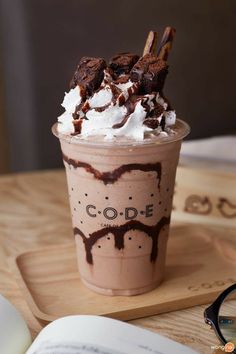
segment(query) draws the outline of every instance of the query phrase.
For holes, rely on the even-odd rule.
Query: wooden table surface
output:
[[[22,295],[8,268],[7,261],[7,257],[23,251],[29,250],[38,246],[42,246],[70,242],[73,238],[72,232],[67,233],[71,228],[70,214],[67,196],[65,173],[61,170],[38,172],[0,176],[0,293],[10,300],[22,314],[26,320],[34,337],[40,330],[41,326],[33,316]],[[203,354],[208,353],[213,353],[211,346],[219,344],[213,331],[208,328],[203,319],[203,312],[206,306],[197,306],[192,308],[135,320],[129,322],[137,325],[152,330],[191,347]]]

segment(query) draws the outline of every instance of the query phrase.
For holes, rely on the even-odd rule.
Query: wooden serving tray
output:
[[[215,298],[218,293],[236,280],[235,270],[236,262],[236,237],[233,229],[216,228],[208,226],[201,227],[189,224],[172,226],[168,247],[166,274],[164,282],[156,289],[148,293],[131,297],[118,296],[112,297],[96,294],[85,287],[80,280],[77,270],[75,250],[74,244],[68,244],[57,246],[52,246],[42,249],[38,249],[20,254],[10,260],[11,268],[22,291],[33,313],[43,324],[63,316],[75,314],[90,314],[103,315],[123,320],[128,320],[189,307],[210,302]]]
[[[236,228],[236,173],[228,173],[203,169],[178,167],[177,172],[174,199],[173,203],[174,207],[172,215],[172,220],[183,222],[211,225],[218,225],[227,228]]]

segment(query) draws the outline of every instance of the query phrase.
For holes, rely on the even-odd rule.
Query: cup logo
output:
[[[132,220],[136,218],[139,213],[142,215],[147,218],[153,216],[153,204],[148,204],[142,209],[145,209],[140,211],[133,207],[125,207],[123,211],[119,211],[115,208],[110,206],[103,209],[102,213],[104,217],[108,220],[114,220],[118,217],[118,213],[120,215],[124,215],[125,220]],[[88,216],[93,218],[97,217],[97,207],[94,205],[90,204],[86,206],[86,212]]]
[[[227,342],[229,343],[226,343],[224,348],[225,352],[232,353],[235,348],[235,345],[231,342]]]

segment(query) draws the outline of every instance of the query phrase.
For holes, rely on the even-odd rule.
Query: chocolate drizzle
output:
[[[118,129],[122,127],[123,127],[130,117],[130,114],[129,114],[125,115],[125,116],[120,123],[117,123],[112,126],[113,129]]]
[[[121,166],[120,166],[112,171],[102,172],[98,170],[93,167],[88,163],[80,161],[76,161],[76,160],[70,158],[64,154],[62,154],[63,158],[64,161],[75,168],[83,168],[89,173],[93,174],[95,178],[102,181],[105,185],[110,184],[117,182],[122,175],[127,172],[130,172],[134,170],[139,170],[145,172],[149,172],[153,171],[157,173],[158,185],[159,190],[160,188],[162,168],[162,167],[160,162],[143,164],[139,163],[125,164]]]
[[[113,129],[118,129],[122,127],[123,127],[130,117],[130,115],[134,112],[137,102],[141,100],[140,96],[136,95],[132,95],[134,96],[129,97],[127,101],[125,102],[125,106],[127,110],[127,114],[124,117],[121,122],[117,123],[112,126]]]
[[[103,106],[94,108],[96,110],[94,111],[101,112],[102,112],[110,106],[110,103],[107,104]]]
[[[136,220],[132,220],[122,225],[118,226],[108,226],[94,232],[89,235],[91,237],[87,238],[81,230],[76,227],[74,229],[74,235],[78,235],[82,237],[86,253],[86,259],[88,263],[93,264],[92,248],[96,242],[100,239],[104,237],[109,233],[111,233],[114,235],[115,243],[115,247],[119,250],[124,249],[124,236],[126,232],[132,230],[136,230],[144,232],[152,239],[152,248],[150,256],[150,261],[155,262],[157,258],[158,254],[158,240],[161,229],[166,225],[169,225],[170,221],[170,217],[171,216],[167,217],[163,216],[157,223],[157,224],[152,226],[146,225]]]

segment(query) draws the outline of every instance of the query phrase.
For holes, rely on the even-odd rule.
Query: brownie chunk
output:
[[[109,63],[109,68],[111,68],[114,74],[115,78],[116,78],[122,74],[128,74],[136,62],[138,61],[139,57],[140,56],[130,53],[120,53],[111,58],[110,62]]]
[[[148,69],[146,73],[144,73],[143,80],[143,85],[145,92],[150,93],[153,91],[157,91],[158,92],[162,91],[164,84],[168,71],[168,67],[166,63],[166,62],[161,59],[157,59],[157,61],[149,65]]]
[[[70,88],[74,88],[78,85],[85,89],[86,96],[90,95],[89,96],[93,94],[93,92],[99,88],[104,76],[103,70],[106,68],[106,64],[105,60],[101,58],[83,57],[80,61],[70,84]]]
[[[164,60],[160,59],[154,55],[148,54],[143,57],[135,64],[130,73],[131,81],[140,83],[140,89],[142,94],[150,93],[154,91],[157,92],[162,90],[168,70],[168,66]]]
[[[130,73],[130,77],[133,82],[137,82],[142,80],[144,73],[146,73],[150,64],[155,63],[155,62],[157,59],[157,57],[153,55],[149,54],[146,54],[146,55],[140,58],[133,67]]]

